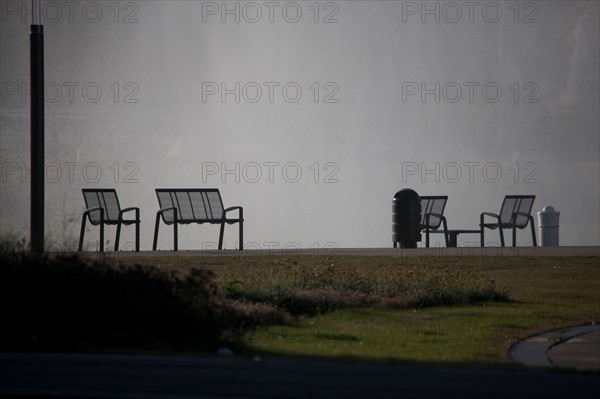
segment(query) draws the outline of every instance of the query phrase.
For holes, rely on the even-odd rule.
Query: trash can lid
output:
[[[543,212],[550,213],[554,213],[555,211],[553,206],[546,206],[543,208]]]
[[[396,199],[400,198],[404,200],[409,200],[420,201],[420,197],[418,193],[417,193],[413,190],[409,188],[405,188],[397,192],[394,196],[395,200]]]

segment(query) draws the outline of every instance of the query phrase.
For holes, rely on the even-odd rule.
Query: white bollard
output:
[[[537,212],[538,218],[538,229],[539,245],[542,247],[559,247],[559,222],[560,212],[555,211],[553,206],[545,206],[541,212]]]

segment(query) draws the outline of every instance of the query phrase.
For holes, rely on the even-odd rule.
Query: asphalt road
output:
[[[256,360],[233,357],[187,357],[57,354],[16,354],[0,353],[0,397],[28,396],[33,397],[122,398],[459,398],[568,398],[586,397],[600,390],[600,374],[560,373],[541,370],[520,370],[495,368],[456,367],[416,364],[381,364],[274,358]]]

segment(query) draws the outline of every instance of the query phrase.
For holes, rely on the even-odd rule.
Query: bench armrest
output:
[[[157,214],[161,214],[168,211],[172,210],[176,210],[178,208],[174,207],[166,207],[168,208],[163,208],[158,211],[157,210]]]
[[[231,207],[224,209],[223,214],[223,216],[224,218],[226,213],[231,211],[238,210],[239,212],[238,216],[240,220],[243,220],[243,207],[239,206],[235,206]]]
[[[164,222],[170,225],[170,221],[169,223],[165,220],[164,215],[165,212],[172,211],[174,212],[173,220],[173,224],[178,222],[178,216],[177,207],[165,207],[167,208],[163,208],[158,211],[157,212],[156,219],[158,224],[159,216],[162,216]]]
[[[135,211],[135,218],[136,222],[140,220],[139,215],[140,212],[138,207],[131,207],[123,209],[120,211],[119,218],[121,220],[123,220],[123,214],[127,213],[125,212]]]

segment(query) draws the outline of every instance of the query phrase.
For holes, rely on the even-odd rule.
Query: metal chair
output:
[[[78,251],[82,251],[85,231],[86,220],[89,220],[92,225],[96,226],[100,225],[100,252],[104,252],[104,225],[117,225],[115,244],[115,251],[118,251],[121,227],[121,225],[128,225],[135,224],[136,246],[134,251],[139,252],[139,229],[140,223],[139,208],[133,207],[121,209],[115,189],[82,189],[83,194],[87,209],[83,212],[81,227],[79,245]],[[135,211],[135,219],[123,219],[124,214],[131,211]]]
[[[447,223],[446,219],[443,215],[448,196],[421,196],[421,210],[422,214],[421,229],[425,230],[426,242],[426,246],[428,249],[430,241],[429,236],[430,232],[437,232],[442,233],[442,231],[437,231],[443,224],[443,230],[446,246],[449,247],[449,241]]]
[[[480,233],[481,247],[484,247],[484,232],[485,228],[494,229],[498,228],[502,247],[505,247],[505,243],[503,229],[512,229],[512,237],[513,247],[516,247],[516,229],[524,229],[530,223],[533,246],[537,246],[536,241],[534,222],[531,212],[535,199],[535,195],[508,195],[504,198],[499,215],[484,211],[480,216]],[[484,219],[487,216],[494,219],[494,223],[485,223]]]

